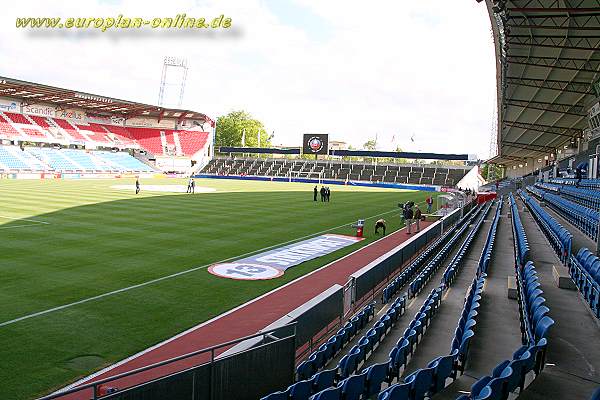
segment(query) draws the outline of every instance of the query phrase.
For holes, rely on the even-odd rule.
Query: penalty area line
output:
[[[86,303],[104,298],[156,283],[207,268],[212,265],[218,263],[223,263],[246,257],[258,253],[306,239],[350,225],[347,223],[341,225],[324,230],[270,246],[225,259],[213,262],[161,277],[137,284],[111,291],[87,298],[41,311],[22,316],[11,320],[0,322],[0,327],[7,326],[18,322],[37,317],[55,312]],[[398,208],[384,212],[365,218],[365,220],[369,220],[392,213],[398,212]],[[420,201],[418,204],[425,203]]]

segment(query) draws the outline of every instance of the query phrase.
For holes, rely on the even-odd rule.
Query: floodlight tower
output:
[[[182,105],[184,92],[188,68],[187,59],[179,57],[164,56],[163,64],[158,103],[160,107],[164,106],[165,98],[165,90],[169,85],[179,89],[179,95],[177,104],[168,104],[169,106],[173,105],[180,109]],[[172,83],[167,80],[167,75],[173,75],[175,79]]]

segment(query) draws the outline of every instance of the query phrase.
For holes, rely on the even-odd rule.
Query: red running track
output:
[[[299,278],[262,296],[187,331],[119,363],[108,369],[79,382],[78,386],[153,364],[158,362],[254,334],[335,284],[345,285],[349,276],[377,258],[414,236],[407,235],[404,228],[366,246],[312,273]],[[129,387],[209,361],[208,355],[202,355],[126,377],[106,384],[108,385],[123,388]],[[62,399],[89,399],[92,393],[91,389],[60,397]],[[422,228],[429,226],[432,222],[422,222]]]

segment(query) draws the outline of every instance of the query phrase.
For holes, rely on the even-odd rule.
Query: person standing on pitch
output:
[[[135,182],[136,190],[136,195],[139,194],[140,190],[140,184],[139,179],[140,178],[136,177],[136,184]]]
[[[186,193],[191,193],[192,180],[191,176],[188,181],[187,189]]]
[[[420,231],[420,223],[422,215],[421,210],[420,210],[418,205],[416,205],[415,208],[414,215],[414,219],[416,222],[416,229],[415,233]]]
[[[330,200],[330,188],[328,187],[326,187],[326,201],[329,202]]]
[[[320,190],[321,202],[324,202],[325,200],[325,188],[323,185]]]
[[[193,178],[191,180],[190,186],[191,184],[191,193],[194,194],[195,194],[195,182]]]
[[[316,184],[313,190],[313,198],[316,203],[317,201],[317,197],[318,191],[317,186]]]
[[[432,210],[433,200],[432,196],[428,196],[426,200],[427,208],[427,213],[430,214]]]
[[[407,234],[411,234],[411,229],[413,214],[412,205],[408,201],[405,205],[404,213],[404,217],[407,227]]]
[[[378,233],[379,228],[382,228],[383,232],[383,236],[385,236],[386,230],[386,222],[384,219],[380,219],[376,221],[375,228],[375,234],[379,234]]]

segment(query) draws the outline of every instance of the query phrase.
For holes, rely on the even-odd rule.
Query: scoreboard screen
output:
[[[303,134],[303,154],[328,155],[328,134]]]

